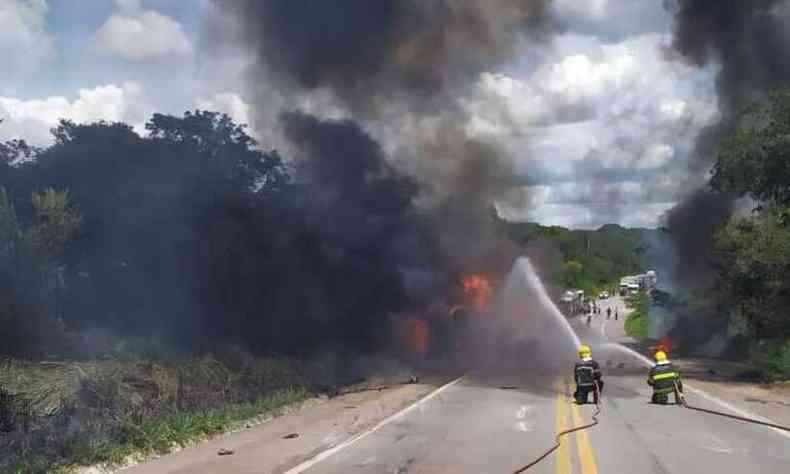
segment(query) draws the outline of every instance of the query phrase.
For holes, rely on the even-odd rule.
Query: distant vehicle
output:
[[[589,299],[585,299],[583,290],[568,289],[561,298],[561,301],[563,305],[563,310],[569,315],[573,315],[582,313],[586,311],[589,312]]]
[[[604,291],[600,293],[599,298],[600,299],[608,299],[609,297],[610,296],[608,291]]]

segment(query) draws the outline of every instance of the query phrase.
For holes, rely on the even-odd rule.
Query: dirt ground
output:
[[[126,474],[180,473],[255,472],[280,473],[326,449],[367,430],[388,416],[410,405],[430,392],[448,379],[437,378],[413,383],[393,386],[379,390],[358,391],[330,398],[314,399],[301,409],[263,424],[225,435],[149,462],[121,470]],[[233,454],[220,455],[221,452]]]

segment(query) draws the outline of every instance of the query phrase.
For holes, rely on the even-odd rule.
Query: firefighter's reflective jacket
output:
[[[600,380],[602,376],[599,364],[591,358],[585,358],[575,364],[574,376],[577,386],[582,387],[594,386],[595,382]]]
[[[672,393],[675,389],[675,381],[678,385],[678,387],[682,392],[682,383],[680,379],[680,375],[671,362],[667,361],[662,361],[655,364],[650,370],[647,382],[653,389],[654,393],[658,394],[665,393]]]

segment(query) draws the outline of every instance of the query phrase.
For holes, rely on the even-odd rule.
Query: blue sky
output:
[[[60,118],[88,121],[101,119],[126,121],[140,128],[153,111],[179,114],[200,105],[232,113],[233,98],[239,98],[239,71],[220,61],[204,62],[200,46],[201,32],[208,0],[97,0],[76,2],[61,0],[0,0],[0,28],[8,32],[0,35],[0,54],[10,57],[6,71],[0,70],[0,117],[6,120],[0,127],[0,139],[21,137],[37,144],[44,144],[49,140],[48,129]],[[215,68],[229,72],[226,76],[217,76]],[[223,99],[216,101],[218,93]]]
[[[56,0],[47,2],[48,10],[44,16],[46,29],[54,39],[55,53],[52,61],[41,74],[29,78],[17,88],[19,98],[30,99],[47,95],[69,95],[79,88],[121,81],[138,80],[151,72],[148,68],[116,58],[99,55],[91,50],[95,33],[113,13],[118,11],[118,4],[113,0],[96,0],[82,1]],[[177,21],[190,38],[197,38],[205,5],[207,0],[141,0],[141,8],[156,11]]]

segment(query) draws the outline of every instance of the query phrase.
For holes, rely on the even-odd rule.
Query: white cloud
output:
[[[651,0],[554,0],[551,4],[555,17],[561,19],[563,25],[567,30],[595,37],[606,42],[618,42],[630,36],[649,33],[664,32],[671,30],[672,14],[665,6],[663,2]]]
[[[675,154],[674,148],[666,144],[655,144],[648,146],[641,158],[637,163],[637,167],[645,169],[653,169],[662,167],[671,161]]]
[[[667,207],[678,198],[686,161],[700,130],[717,118],[714,70],[701,70],[684,64],[666,61],[660,48],[669,42],[668,35],[650,34],[629,37],[620,42],[606,43],[587,36],[582,40],[571,32],[557,38],[542,64],[525,71],[489,72],[481,75],[476,94],[461,101],[469,114],[467,133],[479,139],[495,141],[510,152],[517,172],[543,187],[530,186],[529,192],[539,197],[530,201],[529,214],[546,222],[559,223],[550,213],[563,211],[562,221],[576,225],[595,226],[611,221],[645,224],[650,212]],[[504,205],[508,216],[524,216],[527,211]],[[605,11],[607,2],[598,5]]]
[[[153,10],[146,10],[141,7],[139,0],[117,0],[119,11],[108,18],[95,34],[95,49],[101,53],[116,56],[130,60],[142,60],[174,56],[183,56],[192,54],[193,47],[189,39],[184,32],[180,23],[167,16]]]
[[[617,206],[601,205],[580,206],[575,204],[551,204],[533,205],[529,207],[513,207],[498,205],[497,210],[500,216],[511,221],[528,221],[539,222],[545,225],[554,225],[575,228],[595,229],[606,223],[614,222],[627,227],[655,227],[660,225],[660,216],[673,207],[674,202],[660,203],[641,203],[629,202]]]
[[[225,92],[223,93],[217,93],[205,98],[200,98],[195,101],[195,107],[202,110],[219,112],[224,113],[231,117],[236,123],[240,124],[251,125],[251,108],[249,104],[245,102],[241,96],[236,93]]]
[[[54,56],[54,42],[52,36],[45,30],[45,17],[48,11],[47,3],[43,0],[0,0],[0,59],[0,93],[37,70]]]
[[[557,0],[554,6],[560,12],[567,15],[572,14],[586,16],[597,20],[601,20],[606,12],[608,4],[608,0]]]
[[[101,120],[126,122],[134,126],[141,132],[144,123],[150,115],[151,107],[147,105],[141,87],[135,83],[127,83],[119,86],[111,84],[88,89],[80,89],[76,99],[72,100],[58,96],[48,97],[43,99],[21,100],[17,98],[0,96],[0,119],[4,119],[0,126],[0,140],[21,138],[39,146],[49,144],[52,139],[48,130],[56,125],[60,119],[70,119],[76,122],[88,122]]]

